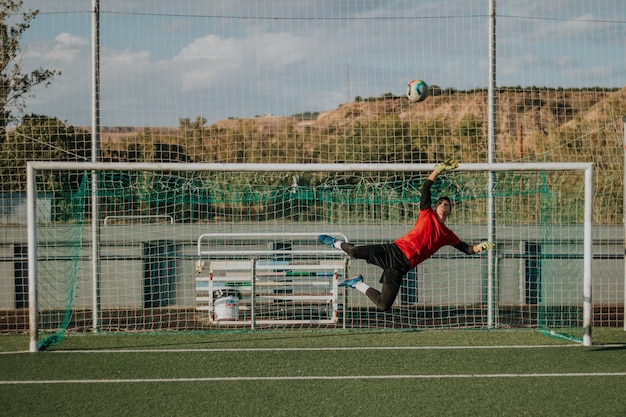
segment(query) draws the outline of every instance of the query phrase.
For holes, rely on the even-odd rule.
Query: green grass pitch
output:
[[[27,353],[27,336],[0,335],[0,395],[3,405],[1,415],[22,416],[44,415],[129,416],[440,416],[621,416],[626,415],[625,387],[626,383],[626,332],[620,329],[595,329],[593,346],[588,348],[527,331],[269,331],[174,335],[103,335],[69,336],[57,347],[46,352]]]

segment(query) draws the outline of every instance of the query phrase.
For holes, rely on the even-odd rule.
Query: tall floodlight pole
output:
[[[99,0],[93,0],[92,31],[92,130],[91,162],[100,162],[100,60],[100,29]],[[99,301],[100,297],[99,284],[100,257],[99,254],[99,206],[98,191],[99,175],[97,171],[91,171],[92,192],[91,205],[92,220],[91,224],[92,246],[92,257],[91,261],[92,273],[92,326],[94,331],[97,331],[99,326]]]
[[[495,163],[495,134],[496,112],[496,94],[495,90],[496,86],[496,0],[489,0],[489,50],[488,55],[489,65],[488,102],[488,163]],[[494,317],[495,303],[494,291],[495,285],[495,257],[493,251],[489,251],[487,259],[488,264],[487,277],[487,306],[488,310],[487,315],[488,326],[492,328],[495,324],[496,317]],[[494,182],[494,173],[490,171],[488,174],[487,225],[488,240],[495,243],[495,212],[494,208],[495,202],[493,194]]]
[[[624,234],[624,297],[624,331],[626,331],[626,116],[623,116],[624,130],[624,135],[623,139],[624,151],[623,181],[623,212]]]

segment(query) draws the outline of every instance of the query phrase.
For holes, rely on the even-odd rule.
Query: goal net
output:
[[[496,250],[468,256],[447,246],[408,273],[391,311],[379,312],[360,292],[336,286],[349,275],[362,274],[367,283],[378,289],[381,270],[316,242],[317,234],[330,234],[357,244],[392,242],[411,229],[418,215],[421,186],[434,166],[421,164],[189,164],[32,162],[28,164],[28,213],[31,350],[60,342],[66,332],[158,332],[272,328],[348,328],[352,329],[495,328],[535,329],[553,335],[591,343],[591,163],[461,164],[458,170],[441,175],[432,187],[433,199],[446,194],[453,200],[453,210],[447,224],[462,240],[472,244],[487,240],[496,242]]]

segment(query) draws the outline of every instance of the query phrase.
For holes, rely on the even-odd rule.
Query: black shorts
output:
[[[380,292],[372,288],[368,289],[366,294],[381,311],[387,311],[391,308],[400,289],[404,275],[410,270],[410,265],[406,257],[402,252],[394,243],[389,244],[378,244],[359,246],[354,246],[350,244],[345,244],[341,247],[353,258],[366,260],[367,263],[380,267],[383,271],[379,280],[383,285]]]
[[[376,244],[359,246],[355,246],[347,251],[349,256],[356,259],[362,259],[369,263],[377,266],[384,270],[395,271],[392,275],[399,276],[400,281],[405,274],[410,270],[410,266],[405,254],[393,243],[388,244]],[[381,284],[385,275],[384,273],[380,280]]]

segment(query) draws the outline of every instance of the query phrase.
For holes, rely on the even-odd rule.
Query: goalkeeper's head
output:
[[[435,204],[435,208],[436,208],[441,204],[445,202],[451,207],[452,203],[450,198],[446,196],[439,197]]]
[[[452,203],[449,197],[443,196],[436,201],[435,206],[435,212],[438,216],[441,221],[445,222],[447,218],[451,213]]]

